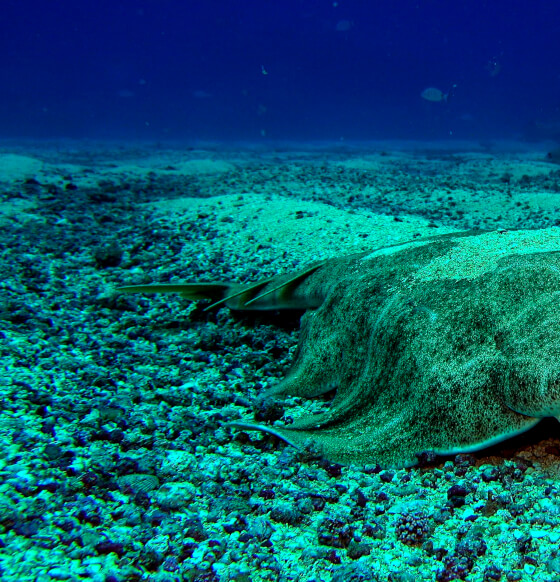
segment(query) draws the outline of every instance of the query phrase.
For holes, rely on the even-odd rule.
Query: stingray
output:
[[[560,417],[560,231],[549,229],[547,236],[529,231],[445,235],[322,261],[294,274],[279,275],[254,284],[202,283],[126,286],[119,290],[127,292],[176,292],[191,300],[211,299],[208,309],[225,306],[233,310],[305,309],[293,367],[285,379],[268,391],[268,396],[293,395],[307,399],[334,392],[328,410],[319,414],[302,415],[291,423],[267,425],[246,421],[231,424],[244,429],[256,429],[274,434],[297,447],[316,446],[328,460],[343,463],[374,463],[388,467],[414,466],[422,453],[445,455],[478,450],[524,432],[545,417]]]

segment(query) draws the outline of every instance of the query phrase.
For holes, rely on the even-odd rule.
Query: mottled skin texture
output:
[[[504,254],[494,236],[488,266],[469,276],[446,275],[444,257],[457,256],[464,234],[396,247],[385,253],[362,253],[328,261],[291,284],[284,296],[278,291],[251,304],[255,310],[297,305],[308,309],[302,319],[300,339],[294,366],[284,381],[268,392],[272,395],[289,394],[310,398],[336,388],[336,394],[327,413],[300,418],[288,426],[237,425],[275,433],[298,447],[310,439],[328,459],[339,462],[378,463],[383,466],[403,467],[415,464],[420,453],[431,451],[442,454],[475,450],[527,430],[543,417],[560,415],[560,255],[556,252],[529,252]],[[288,276],[282,276],[259,288],[259,293],[278,286]],[[444,267],[423,274],[439,261]]]

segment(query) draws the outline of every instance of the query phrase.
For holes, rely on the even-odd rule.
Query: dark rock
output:
[[[482,538],[482,534],[470,536],[458,542],[455,549],[456,555],[478,557],[485,555],[487,550],[487,546],[485,542]]]
[[[124,547],[122,543],[116,542],[107,541],[103,541],[95,545],[96,552],[100,555],[107,555],[111,553],[114,553],[121,557],[124,555]]]
[[[371,547],[369,544],[361,543],[351,540],[348,546],[347,550],[347,554],[349,558],[353,559],[357,559],[363,556],[369,555],[371,552]]]
[[[499,476],[499,470],[495,467],[486,467],[483,472],[481,476],[482,480],[486,483],[498,480]]]
[[[322,495],[316,494],[310,494],[311,501],[314,509],[316,511],[322,511],[324,508],[326,504],[326,500]]]
[[[326,460],[322,460],[319,464],[330,476],[336,478],[341,476],[342,472],[343,466],[337,463],[331,463]]]
[[[380,580],[372,566],[370,566],[365,563],[357,563],[353,564],[348,564],[335,569],[333,573],[332,582],[376,582]]]
[[[460,453],[455,456],[454,461],[454,465],[457,467],[461,467],[466,468],[470,467],[475,466],[476,462],[476,458],[472,454],[466,453]]]
[[[270,500],[275,498],[275,494],[273,489],[269,488],[263,488],[258,492],[258,496],[266,500]]]
[[[113,242],[97,248],[94,253],[94,258],[98,268],[115,267],[121,264],[123,254],[123,250],[117,242]]]
[[[363,530],[363,534],[374,539],[382,539],[385,537],[386,531],[385,527],[379,522],[373,521],[374,522],[369,522],[364,525]]]
[[[447,497],[449,501],[453,507],[462,507],[465,503],[465,498],[468,493],[467,488],[457,484],[450,487],[447,492]]]
[[[27,538],[31,538],[38,533],[42,522],[40,519],[33,519],[33,520],[20,523],[14,523],[13,529],[15,532],[17,534]]]
[[[366,507],[366,505],[368,500],[361,490],[360,491],[359,489],[355,491],[354,498],[357,506],[362,508]]]
[[[338,548],[348,548],[350,542],[353,538],[354,529],[348,524],[343,523],[339,520],[335,520],[328,518],[320,524],[318,532],[318,540],[319,544]]]
[[[380,473],[380,480],[385,483],[388,483],[392,481],[395,475],[396,474],[392,471],[384,471]]]
[[[285,503],[274,506],[270,513],[270,516],[274,521],[291,525],[298,523],[303,518],[300,512],[297,508]]]

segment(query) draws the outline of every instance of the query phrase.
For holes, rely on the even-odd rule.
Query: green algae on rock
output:
[[[560,414],[560,228],[547,230],[462,233],[434,237],[324,261],[294,275],[283,275],[251,285],[203,284],[123,286],[125,292],[179,292],[189,299],[211,298],[215,305],[224,304],[233,309],[262,310],[297,308],[305,309],[295,364],[285,380],[269,391],[270,395],[288,394],[311,398],[337,389],[328,411],[298,419],[291,425],[265,425],[236,421],[235,426],[274,433],[297,447],[309,441],[319,447],[326,458],[339,462],[375,463],[397,467],[414,465],[422,452],[450,454],[481,449],[529,429],[542,418]]]

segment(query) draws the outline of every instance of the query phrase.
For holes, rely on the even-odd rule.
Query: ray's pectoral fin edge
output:
[[[323,448],[320,442],[312,437],[306,432],[301,432],[284,427],[277,427],[256,423],[240,421],[232,421],[224,423],[224,427],[263,432],[277,437],[296,449],[301,450],[307,447],[311,447],[321,454]]]

